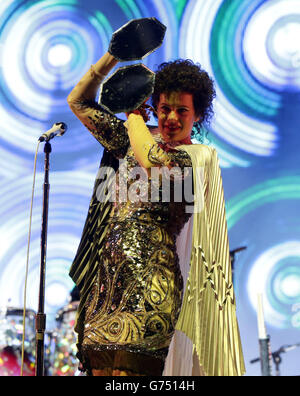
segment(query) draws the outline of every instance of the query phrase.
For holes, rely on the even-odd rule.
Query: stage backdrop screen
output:
[[[267,332],[270,336],[272,353],[289,344],[288,353],[282,354],[281,375],[300,375],[300,280],[300,143],[300,0],[295,0],[68,0],[0,0],[0,178],[1,189],[0,214],[0,307],[23,307],[25,274],[35,153],[39,136],[57,122],[64,122],[69,126],[64,136],[51,140],[50,171],[50,194],[45,297],[48,330],[55,329],[57,312],[68,303],[73,285],[68,272],[77,249],[86,216],[94,182],[103,150],[100,145],[70,111],[66,99],[71,90],[87,70],[108,48],[112,33],[132,18],[155,17],[168,27],[163,45],[141,62],[154,71],[160,63],[178,58],[188,58],[201,64],[215,80],[217,95],[214,103],[215,115],[210,125],[205,126],[208,144],[217,149],[222,169],[231,252],[237,249],[233,263],[237,310],[248,375],[261,376],[260,364],[249,361],[259,356],[257,321],[257,295],[262,292]],[[44,175],[44,143],[39,146],[33,208],[27,291],[27,307],[36,311],[38,306],[41,218]]]

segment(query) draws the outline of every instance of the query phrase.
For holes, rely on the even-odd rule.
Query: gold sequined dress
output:
[[[180,311],[182,300],[183,283],[176,248],[176,237],[191,215],[185,211],[186,201],[174,202],[174,175],[170,177],[170,202],[163,202],[161,179],[152,180],[139,165],[128,142],[127,133],[122,122],[96,105],[85,101],[81,101],[76,104],[84,110],[90,109],[89,121],[93,126],[87,125],[94,136],[119,163],[113,178],[114,183],[112,189],[115,199],[110,205],[105,221],[101,221],[102,232],[99,231],[97,216],[88,226],[95,231],[92,236],[92,247],[80,246],[77,255],[88,261],[89,268],[94,268],[95,276],[84,301],[84,327],[80,349],[82,363],[89,369],[102,369],[113,366],[118,369],[134,372],[142,372],[146,375],[161,375],[164,367],[164,363]],[[186,152],[170,147],[164,148],[162,139],[157,131],[153,130],[153,135],[156,142],[149,152],[149,159],[157,167],[164,167],[162,159],[167,154],[169,165],[176,168],[178,180],[188,177],[183,168],[192,170],[190,157]],[[83,254],[89,249],[93,249],[93,254]],[[151,202],[151,194],[156,196],[155,202]],[[128,196],[124,200],[124,191]],[[102,236],[97,238],[97,231]],[[140,174],[134,178],[136,171]],[[90,211],[93,206],[93,198]]]

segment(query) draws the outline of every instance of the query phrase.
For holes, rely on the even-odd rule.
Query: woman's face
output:
[[[199,117],[196,117],[193,102],[193,95],[185,92],[173,92],[169,94],[161,94],[157,108],[158,122],[158,126],[161,134],[165,142],[181,142],[185,144],[191,143],[191,133],[194,122],[199,121]]]

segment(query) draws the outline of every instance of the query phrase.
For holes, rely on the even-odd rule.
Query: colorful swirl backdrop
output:
[[[131,19],[154,16],[168,27],[163,46],[142,61],[154,71],[161,62],[177,58],[189,58],[201,64],[214,78],[217,91],[214,120],[207,128],[210,143],[218,149],[224,182],[231,251],[243,246],[248,248],[235,254],[234,277],[240,326],[248,375],[260,375],[260,365],[248,363],[259,355],[256,310],[257,293],[263,292],[266,326],[271,338],[271,347],[274,352],[283,345],[292,345],[300,342],[300,169],[299,161],[300,89],[300,0],[67,0],[0,0],[0,177],[1,188],[0,257],[0,306],[22,307],[34,157],[38,137],[56,122],[63,121],[69,126],[64,137],[53,140],[50,161],[50,197],[46,284],[46,310],[49,330],[55,326],[55,314],[67,304],[73,284],[67,274],[77,248],[85,219],[95,177],[102,154],[102,148],[73,115],[68,108],[66,97],[78,80],[107,48],[113,32]],[[40,257],[40,236],[44,153],[41,143],[38,157],[28,280],[27,307],[37,311]],[[296,348],[282,357],[281,375],[300,375],[299,359],[300,349]]]

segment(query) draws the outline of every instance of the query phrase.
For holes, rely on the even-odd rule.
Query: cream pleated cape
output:
[[[170,348],[164,371],[165,376],[185,375],[220,376],[239,376],[245,374],[245,369],[239,330],[236,315],[235,295],[233,289],[229,248],[223,188],[221,174],[216,150],[204,145],[197,144],[180,146],[176,148],[186,151],[191,156],[193,168],[195,206],[192,217],[183,229],[177,240],[177,250],[184,282],[184,294],[182,307]]]

